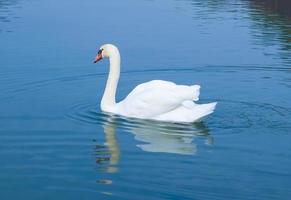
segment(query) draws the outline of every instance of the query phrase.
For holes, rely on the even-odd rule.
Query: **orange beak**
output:
[[[97,55],[94,61],[94,63],[96,63],[102,59],[102,50],[99,50]]]

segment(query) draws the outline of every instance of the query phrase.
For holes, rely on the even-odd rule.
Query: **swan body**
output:
[[[137,86],[129,93],[125,99],[118,103],[117,104],[115,98],[120,72],[120,55],[117,47],[111,44],[102,45],[94,62],[97,62],[105,57],[109,57],[110,65],[109,74],[104,94],[101,101],[101,111],[108,112],[128,117],[157,120],[161,121],[189,123],[201,121],[206,116],[214,112],[217,103],[216,102],[204,104],[197,104],[194,102],[199,100],[200,89],[200,85],[193,85],[189,86],[185,85],[178,85],[169,81],[155,80],[144,83]]]

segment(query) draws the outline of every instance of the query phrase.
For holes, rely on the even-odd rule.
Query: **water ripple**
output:
[[[105,77],[109,74],[105,73],[91,73],[74,75],[70,75],[35,81],[29,81],[23,80],[24,73],[13,72],[14,77],[15,78],[11,79],[11,73],[8,72],[0,74],[0,82],[7,86],[2,90],[2,94],[5,94],[5,97],[0,98],[0,99],[5,100],[10,100],[22,94],[31,93],[42,89],[49,86],[56,86],[63,83],[72,82],[78,82],[99,77]],[[160,73],[160,74],[169,73],[180,73],[184,72],[203,73],[211,72],[220,73],[235,73],[241,71],[271,71],[290,72],[291,69],[288,67],[272,66],[274,67],[262,66],[202,66],[195,66],[197,67],[186,68],[182,68],[176,69],[168,68],[141,70],[133,70],[123,71],[121,74],[124,76],[128,75],[132,76],[136,76],[140,74],[144,75],[148,75]]]
[[[208,125],[213,129],[229,129],[236,132],[236,129],[261,128],[280,128],[287,129],[291,128],[291,109],[266,103],[258,103],[234,101],[232,100],[216,99],[219,103],[218,108],[214,115],[208,120],[206,120]],[[120,116],[114,116],[101,112],[96,109],[97,105],[92,105],[84,103],[80,103],[73,106],[69,109],[70,111],[67,115],[68,118],[81,122],[101,125],[108,122],[108,120],[112,120],[118,123],[125,129],[130,129],[138,127],[140,128],[147,127],[147,124],[152,122],[149,120],[131,119]],[[197,124],[186,124],[155,122],[154,124],[155,128],[163,133],[163,128],[168,128],[167,133],[171,131],[171,134],[192,134],[193,130],[193,126],[197,128]],[[206,131],[202,131],[201,135],[205,135]],[[195,133],[199,136],[199,131]],[[223,109],[223,113],[219,111]]]

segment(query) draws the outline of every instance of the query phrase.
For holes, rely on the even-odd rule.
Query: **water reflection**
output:
[[[262,10],[264,13],[269,14],[277,14],[280,16],[291,19],[291,1],[289,0],[250,0],[251,5],[257,7],[257,8]]]
[[[287,64],[289,67],[291,63],[291,0],[249,0],[245,1],[241,0],[240,1],[218,0],[213,1],[189,0],[191,5],[195,8],[195,12],[193,15],[194,19],[201,23],[199,26],[203,27],[203,34],[209,34],[216,33],[211,29],[208,28],[213,24],[224,23],[228,20],[233,21],[238,21],[243,24],[249,26],[250,34],[252,36],[255,46],[252,48],[262,48],[261,50],[265,56],[272,56],[273,58],[282,60],[282,64]],[[224,32],[223,35],[227,36],[228,32]]]
[[[104,130],[105,138],[105,146],[101,145],[97,145],[96,148],[96,163],[101,166],[105,165],[105,171],[108,173],[114,173],[118,171],[117,165],[119,161],[120,157],[120,152],[119,147],[116,136],[116,124],[113,122],[104,122],[104,125],[102,126]],[[102,166],[98,168],[102,169]]]
[[[0,0],[0,27],[1,25],[1,23],[10,22],[11,14],[10,15],[11,9],[12,6],[17,4],[20,1],[18,0]],[[2,31],[2,27],[1,26],[0,28],[0,32]]]
[[[255,39],[261,43],[266,47],[271,47],[276,48],[276,45],[279,45],[279,54],[284,63],[291,64],[291,1],[287,0],[269,0],[265,1],[259,0],[249,0],[248,3],[251,10],[249,13],[252,20],[255,26],[253,27]]]
[[[213,139],[209,132],[207,128],[203,123],[195,124],[176,124],[155,122],[146,120],[138,120],[136,119],[128,120],[124,118],[110,116],[103,126],[107,144],[111,155],[110,162],[112,164],[117,164],[120,156],[120,152],[118,147],[118,143],[115,135],[117,126],[126,130],[134,135],[134,139],[140,143],[135,145],[144,151],[149,152],[171,153],[187,155],[193,155],[197,153],[197,145],[193,142],[196,136],[205,136],[205,144],[209,145],[213,145]]]
[[[171,153],[188,155],[192,155],[197,153],[197,146],[194,142],[194,137],[198,135],[202,135],[206,136],[206,144],[212,144],[213,142],[212,137],[209,135],[208,130],[203,124],[197,125],[193,125],[192,130],[188,130],[182,133],[184,131],[172,129],[172,127],[164,127],[161,129],[158,124],[154,124],[148,122],[140,126],[129,129],[129,133],[130,132],[135,135],[134,138],[139,141],[143,143],[136,145],[141,149],[148,152],[156,152]]]

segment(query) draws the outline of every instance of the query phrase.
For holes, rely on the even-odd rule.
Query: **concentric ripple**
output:
[[[204,123],[184,124],[180,123],[167,123],[148,120],[144,120],[122,117],[123,116],[110,115],[102,112],[97,109],[98,103],[94,105],[83,103],[76,104],[69,109],[70,111],[67,115],[67,117],[73,120],[85,123],[96,124],[101,124],[113,122],[118,124],[122,128],[126,129],[133,128],[145,128],[149,125],[162,132],[167,132],[167,134],[188,134],[193,135],[193,129],[196,135],[207,135],[209,131],[207,127],[208,126],[212,129],[234,130],[232,133],[237,133],[237,129],[262,128],[274,128],[287,129],[291,128],[291,109],[264,103],[257,103],[233,101],[220,99],[218,100],[218,104],[216,112],[206,119]],[[201,130],[197,132],[197,128]]]
[[[24,79],[27,75],[22,72],[10,72],[0,73],[1,78],[0,82],[3,86],[5,83],[5,88],[0,88],[5,92],[5,96],[0,96],[0,100],[8,99],[12,99],[17,96],[35,92],[47,87],[58,86],[67,83],[76,83],[81,81],[85,81],[102,77],[107,77],[108,73],[93,73],[73,74],[67,75],[63,74],[62,76],[36,80],[32,81]],[[158,74],[169,75],[167,76],[172,77],[179,73],[183,73],[184,76],[186,72],[187,73],[199,74],[216,73],[221,73],[221,74],[253,71],[266,72],[289,72],[291,68],[277,66],[271,67],[266,66],[262,67],[258,66],[218,66],[204,66],[186,67],[177,69],[167,68],[156,69],[138,70],[129,70],[121,72],[121,76],[138,77],[152,76],[157,77],[154,75]],[[11,78],[11,74],[13,74],[14,78]],[[27,73],[32,73],[28,71]],[[284,83],[286,82],[284,79]]]
[[[67,117],[72,120],[82,123],[89,124],[95,124],[103,127],[104,133],[108,141],[106,142],[109,146],[112,155],[119,155],[119,149],[117,152],[116,129],[121,129],[133,134],[137,142],[136,146],[144,151],[151,152],[156,152],[171,153],[189,155],[194,155],[198,150],[198,145],[194,140],[197,136],[201,139],[205,140],[204,144],[211,147],[214,143],[213,137],[224,135],[243,133],[247,132],[253,129],[260,131],[272,128],[275,131],[281,130],[286,131],[290,129],[290,124],[291,114],[290,110],[283,107],[276,106],[269,104],[242,102],[226,100],[218,100],[219,104],[215,113],[208,118],[202,123],[185,124],[181,123],[168,123],[149,120],[144,120],[124,117],[101,112],[97,108],[97,104],[79,103],[70,108]]]
[[[222,112],[216,112],[214,116],[211,120],[210,126],[213,126],[217,128],[229,129],[248,128],[276,128],[287,129],[291,127],[291,109],[283,107],[265,103],[242,102],[238,101],[224,100],[218,100],[219,104],[218,111],[224,111]]]

